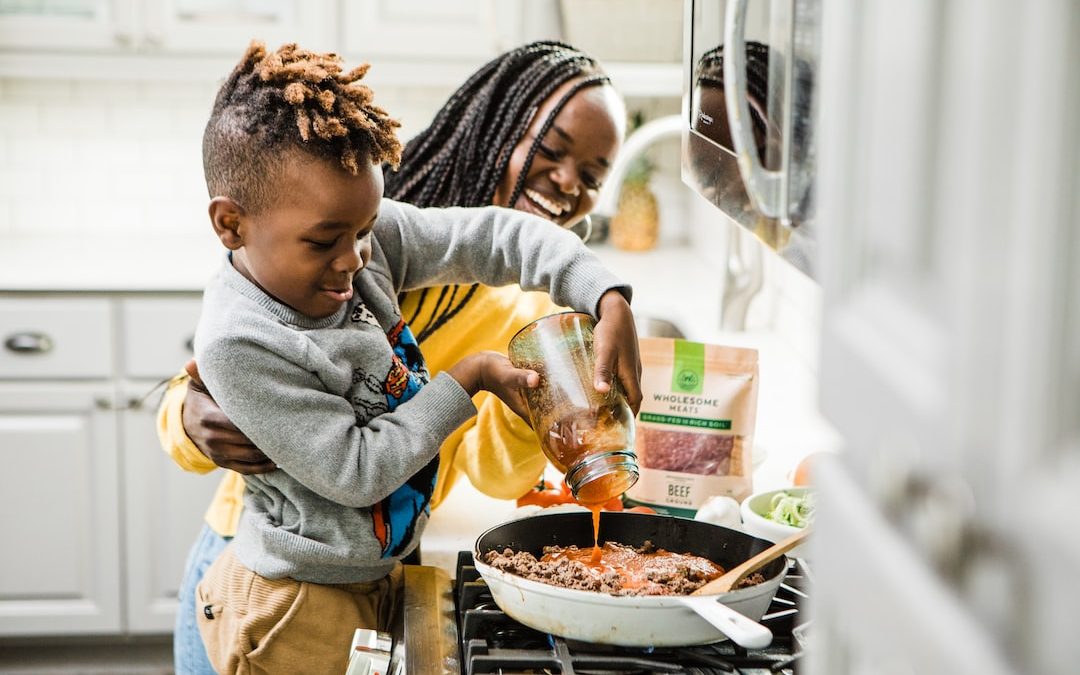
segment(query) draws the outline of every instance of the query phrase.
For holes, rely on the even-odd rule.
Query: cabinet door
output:
[[[102,385],[78,385],[0,384],[0,514],[0,537],[4,552],[0,559],[0,636],[112,633],[121,630],[117,444],[116,419],[112,408],[112,390]]]
[[[439,61],[449,59],[467,59],[477,64],[496,55],[500,50],[508,46],[501,43],[494,3],[483,0],[462,0],[455,2],[436,0],[366,0],[362,2],[348,2],[343,5],[343,41],[345,53],[353,57],[377,62],[380,57],[396,57],[407,59],[433,57]],[[515,3],[506,3],[499,11],[513,10]]]
[[[124,48],[134,43],[136,29],[136,0],[0,0],[0,47],[41,50],[104,49]]]
[[[332,39],[336,8],[333,0],[155,0],[145,2],[145,39],[147,47],[172,52],[227,54],[238,59],[252,39],[263,40],[271,50],[285,42],[296,42],[309,49],[321,51],[336,51]]]
[[[102,380],[113,375],[113,356],[112,309],[108,299],[97,297],[0,297],[0,378],[31,380]]]
[[[1080,653],[1073,608],[1080,602],[1080,584],[1061,578],[1080,566],[1080,539],[1072,514],[1080,472],[1078,309],[1078,160],[1080,80],[1064,74],[1080,57],[1080,6],[1062,1],[1026,4],[1022,22],[1008,3],[956,2],[943,12],[939,3],[839,0],[830,4],[823,48],[821,139],[822,272],[825,297],[821,405],[849,443],[842,463],[823,466],[814,563],[819,572],[813,629],[819,673],[1022,673],[1036,675],[1075,672]],[[1024,82],[1018,96],[1001,96],[1001,82]],[[1051,67],[1039,78],[1024,77],[1037,62]]]
[[[154,381],[123,386],[125,409],[120,413],[123,454],[125,547],[127,590],[128,630],[133,633],[163,633],[172,631],[177,603],[177,592],[188,551],[203,523],[203,517],[222,474],[219,470],[205,476],[184,472],[163,452],[157,437],[155,422],[158,399]],[[155,393],[145,397],[153,389]]]
[[[965,379],[990,353],[986,345],[967,342],[975,296],[964,275],[993,269],[981,256],[982,238],[962,239],[961,218],[943,218],[934,208],[954,177],[935,150],[941,134],[941,83],[935,75],[946,67],[933,56],[942,53],[934,23],[940,16],[932,3],[872,2],[857,10],[850,1],[831,16],[835,30],[823,56],[832,68],[822,76],[845,84],[831,89],[821,127],[823,239],[821,266],[825,296],[821,376],[821,407],[845,438],[849,452],[818,475],[822,498],[814,555],[822,601],[815,623],[820,674],[902,671],[929,673],[1007,673],[1000,645],[961,587],[955,571],[966,555],[963,536],[981,466],[994,460],[971,434],[978,404]]]
[[[134,379],[164,379],[178,373],[186,361],[193,356],[194,331],[198,321],[202,299],[198,296],[181,297],[152,295],[147,297],[124,298],[121,304],[122,330],[122,367],[124,376]]]

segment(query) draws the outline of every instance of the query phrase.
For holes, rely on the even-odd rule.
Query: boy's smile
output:
[[[365,161],[355,177],[336,164],[295,152],[284,153],[285,164],[271,184],[274,196],[264,208],[253,213],[231,202],[240,210],[230,222],[227,205],[219,205],[217,215],[213,204],[224,198],[215,198],[211,204],[211,217],[224,244],[234,251],[233,264],[238,271],[278,301],[311,318],[324,318],[337,312],[353,295],[352,279],[367,263],[371,254],[371,235],[383,191],[382,168]]]

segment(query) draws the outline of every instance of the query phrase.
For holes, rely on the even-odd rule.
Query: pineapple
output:
[[[620,249],[632,251],[643,251],[651,249],[656,245],[659,234],[659,212],[657,199],[649,185],[655,166],[643,156],[639,156],[630,166],[621,187],[616,212],[609,225],[609,236],[612,244]],[[637,129],[644,121],[644,115],[639,111],[632,118],[631,129]]]

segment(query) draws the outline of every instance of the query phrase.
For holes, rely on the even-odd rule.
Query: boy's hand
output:
[[[187,434],[199,450],[218,466],[244,474],[266,473],[276,469],[276,465],[251,443],[249,439],[231,423],[213,399],[199,376],[196,362],[192,359],[184,367],[191,379],[182,407],[182,423]]]
[[[642,370],[633,315],[624,296],[616,290],[609,290],[602,297],[598,305],[599,320],[594,331],[594,353],[596,358],[595,377],[595,387],[597,391],[606,393],[610,389],[613,373],[617,376],[625,394],[628,403],[634,414],[638,413],[642,398],[640,379]]]
[[[493,351],[485,351],[465,357],[447,371],[467,392],[471,396],[481,390],[493,393],[526,422],[530,422],[526,403],[521,390],[535,388],[539,383],[539,375],[534,371],[514,367],[506,356]]]

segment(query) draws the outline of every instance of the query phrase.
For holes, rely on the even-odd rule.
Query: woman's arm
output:
[[[525,421],[494,396],[483,395],[478,401],[476,422],[464,433],[455,448],[443,448],[443,462],[452,461],[455,468],[465,473],[472,485],[486,495],[501,499],[515,499],[529,490],[537,482],[547,463],[534,432]]]
[[[163,449],[182,470],[203,474],[210,472],[217,467],[194,443],[185,432],[182,420],[185,399],[189,390],[188,384],[189,378],[186,372],[181,372],[170,380],[158,410],[157,421],[157,428],[159,440]]]
[[[204,474],[219,467],[245,474],[265,473],[274,470],[275,466],[225,415],[206,389],[199,376],[196,363],[192,360],[187,363],[183,372],[174,377],[169,384],[158,411],[158,434],[163,449],[183,470]]]

